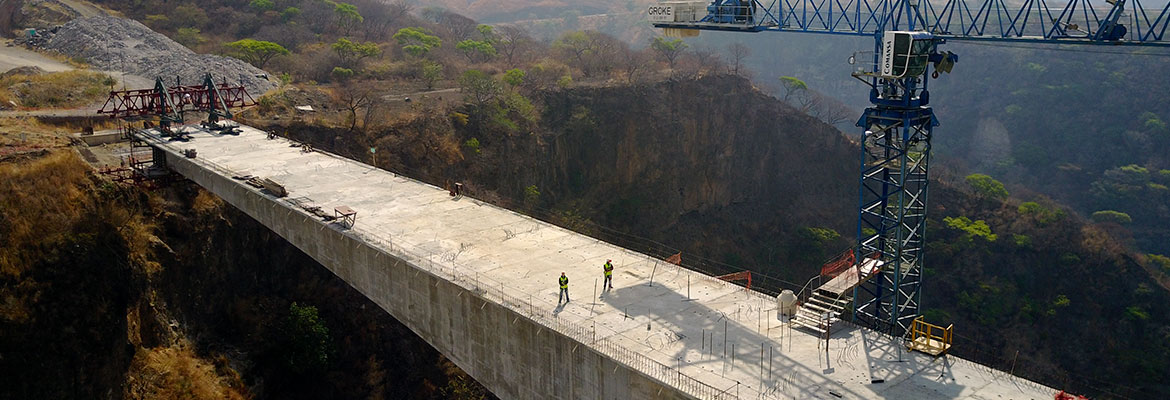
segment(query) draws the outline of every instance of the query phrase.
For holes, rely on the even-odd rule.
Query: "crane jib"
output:
[[[885,31],[923,31],[944,39],[1140,46],[1170,46],[1166,33],[1170,28],[1170,4],[1158,1],[1148,8],[1139,0],[1092,1],[1086,0],[1066,0],[1055,2],[1028,0],[1008,7],[1000,0],[862,0],[838,1],[804,0],[717,0],[713,1],[665,1],[652,6],[647,11],[650,23],[662,28],[749,31],[783,31],[868,36]],[[674,11],[668,16],[662,16],[664,6]]]

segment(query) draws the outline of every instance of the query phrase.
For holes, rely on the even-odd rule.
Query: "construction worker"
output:
[[[614,268],[612,264],[612,260],[607,260],[603,267],[604,274],[603,289],[607,288],[611,290],[612,288],[612,272]]]
[[[565,303],[569,302],[568,287],[568,278],[563,271],[559,279],[560,291],[560,295],[558,301],[558,305],[560,305],[562,298]]]

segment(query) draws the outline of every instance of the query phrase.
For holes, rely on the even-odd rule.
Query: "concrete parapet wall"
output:
[[[406,251],[385,251],[385,244],[378,244],[334,224],[326,223],[290,205],[231,179],[229,171],[216,172],[192,159],[185,158],[166,148],[168,166],[212,192],[266,226],[312,257],[399,320],[498,396],[505,399],[579,398],[588,399],[629,399],[633,398],[688,399],[693,397],[663,383],[671,378],[671,371],[660,364],[640,366],[640,371],[605,354],[628,350],[582,343],[588,334],[576,326],[561,326],[558,321],[535,310],[525,313],[522,304],[517,304],[466,276],[459,282],[436,275],[434,265]],[[672,385],[683,386],[689,382],[681,373]],[[658,371],[656,379],[644,374],[645,369]],[[626,360],[638,360],[637,355],[631,354]],[[708,393],[705,397],[719,397],[718,393]],[[692,392],[710,389],[692,387]],[[454,271],[448,276],[460,277]]]

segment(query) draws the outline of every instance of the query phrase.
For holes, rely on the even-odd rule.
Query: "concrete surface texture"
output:
[[[777,315],[775,299],[467,197],[451,198],[445,190],[331,154],[303,151],[295,144],[246,126],[239,136],[221,135],[186,126],[192,137],[190,142],[170,142],[150,131],[141,134],[149,143],[166,151],[168,166],[220,196],[277,232],[376,302],[502,398],[727,398],[1052,399],[1055,390],[951,356],[938,358],[907,352],[892,338],[840,323],[828,341],[792,327]],[[290,196],[280,199],[231,178],[240,174],[272,179],[285,187]],[[356,225],[350,229],[315,216],[306,210],[314,206],[331,215],[338,205],[357,210]],[[615,264],[613,291],[601,291],[602,265],[609,258]],[[559,305],[557,278],[567,273],[572,301]],[[188,148],[198,151],[195,159],[179,155]]]

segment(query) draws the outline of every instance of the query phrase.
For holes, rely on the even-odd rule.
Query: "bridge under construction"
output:
[[[501,398],[565,398],[834,399],[887,398],[1052,399],[1056,390],[950,355],[938,357],[907,350],[904,340],[838,321],[828,333],[795,326],[799,323],[782,314],[776,298],[607,243],[475,199],[335,155],[246,126],[227,129],[189,125],[176,127],[182,140],[156,129],[134,131],[134,138],[154,148],[154,167],[168,168],[206,188],[276,232],[390,313]],[[601,289],[602,265],[609,258],[615,266],[613,290]],[[558,278],[563,271],[569,278],[570,303],[558,305]]]

